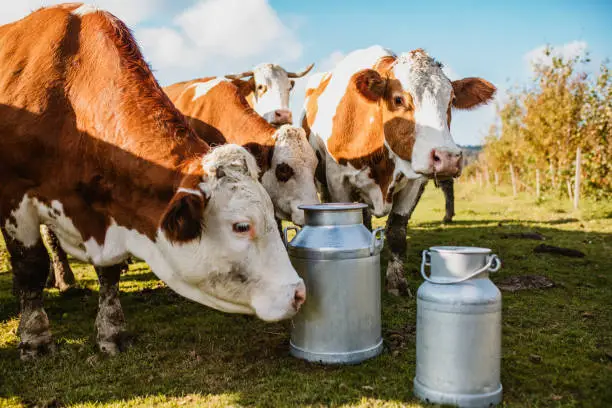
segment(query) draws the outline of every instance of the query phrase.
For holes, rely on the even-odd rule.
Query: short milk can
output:
[[[310,361],[334,364],[355,364],[377,355],[382,351],[381,320],[381,293],[380,254],[383,244],[383,228],[370,232],[363,224],[362,211],[367,205],[354,203],[330,203],[299,206],[305,213],[305,225],[287,245],[290,260],[306,285],[308,297],[299,313],[294,318],[289,351],[293,356]],[[283,232],[286,244],[288,230],[297,228],[289,227]]]
[[[501,342],[501,293],[489,278],[489,272],[496,272],[501,266],[500,260],[488,248],[444,246],[436,246],[422,252],[421,274],[426,281],[419,287],[417,295],[416,364],[416,375],[414,379],[414,393],[421,399],[432,403],[451,404],[463,407],[487,407],[500,403],[502,398],[502,386],[500,382]],[[431,269],[429,278],[425,272],[427,266]]]

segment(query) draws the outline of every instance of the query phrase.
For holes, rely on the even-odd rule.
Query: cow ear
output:
[[[355,85],[360,94],[372,101],[376,101],[384,96],[386,87],[386,80],[383,79],[377,71],[370,69],[366,69],[356,73],[353,77]]]
[[[235,79],[231,82],[238,88],[240,95],[241,95],[246,98],[252,93],[255,91],[255,81],[253,77],[251,77],[247,80],[237,79]]]
[[[484,79],[472,77],[454,81],[452,83],[455,98],[453,101],[453,107],[460,109],[469,109],[485,103],[492,99],[496,91],[496,87],[492,84]]]
[[[202,217],[206,202],[207,201],[203,194],[198,191],[188,192],[179,190],[171,200],[162,217],[160,227],[170,241],[179,242],[185,242],[193,240],[201,236],[203,229],[203,221]]]

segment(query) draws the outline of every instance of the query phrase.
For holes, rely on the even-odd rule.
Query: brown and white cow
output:
[[[290,93],[295,84],[295,78],[300,78],[304,76],[313,68],[314,64],[311,64],[299,73],[288,72],[279,65],[270,63],[263,63],[256,66],[253,70],[237,74],[226,75],[225,77],[229,79],[240,89],[240,93],[244,96],[251,107],[268,122],[275,126],[280,126],[286,124],[293,124],[292,113],[289,106],[290,98]]]
[[[277,218],[281,220],[290,220],[299,226],[304,223],[304,212],[297,207],[301,204],[310,204],[319,202],[314,176],[317,164],[317,159],[307,139],[303,129],[285,125],[277,129],[249,107],[239,88],[234,82],[224,78],[204,78],[170,85],[164,89],[177,108],[183,113],[198,135],[211,145],[230,143],[238,144],[249,150],[256,158],[262,173],[261,181],[272,200]]]
[[[398,56],[378,45],[350,53],[330,72],[311,76],[307,90],[302,124],[309,134],[309,140],[320,158],[320,167],[317,172],[318,181],[322,184],[325,199],[335,201],[360,201],[368,203],[375,216],[389,215],[387,235],[392,255],[387,270],[387,287],[391,292],[408,290],[403,270],[406,246],[406,222],[425,178],[459,176],[461,169],[461,151],[453,140],[450,131],[451,109],[471,109],[490,100],[495,92],[495,86],[480,78],[467,78],[451,82],[443,73],[441,65],[421,49]]]
[[[22,358],[34,356],[53,345],[47,316],[43,308],[42,295],[50,261],[41,240],[39,224],[47,224],[56,234],[62,247],[74,257],[98,266],[100,301],[96,322],[98,346],[111,354],[120,348],[125,319],[118,298],[119,270],[113,266],[131,254],[143,259],[170,288],[187,298],[226,312],[252,314],[271,322],[293,316],[304,299],[305,286],[292,267],[276,228],[271,200],[257,179],[258,169],[254,158],[242,147],[230,144],[213,149],[197,136],[158,85],[126,26],[112,15],[92,7],[75,3],[40,9],[19,21],[0,27],[0,224],[11,258],[15,290],[21,305],[20,335]]]

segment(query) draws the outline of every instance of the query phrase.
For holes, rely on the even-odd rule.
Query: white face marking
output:
[[[253,76],[255,84],[255,89],[253,101],[253,108],[256,112],[270,123],[274,122],[275,118],[275,112],[278,110],[289,110],[289,105],[291,86],[290,80],[286,71],[278,65],[266,63],[256,66],[253,70]],[[261,93],[259,87],[263,86],[266,91]]]
[[[294,223],[300,225],[304,225],[304,217],[303,210],[298,209],[298,205],[319,203],[314,177],[318,160],[306,137],[305,130],[285,125],[276,132],[274,152],[270,169],[265,172],[262,178],[262,183],[275,206],[276,216],[281,219],[290,220]],[[294,173],[287,181],[277,179],[277,166],[288,168]]]
[[[229,82],[229,80],[223,77],[218,77],[205,82],[200,82],[190,85],[188,89],[194,87],[194,95],[192,101],[196,101],[199,98],[207,93],[213,88],[219,84],[223,82]]]
[[[295,313],[293,302],[296,289],[303,288],[303,282],[293,268],[277,230],[272,203],[262,185],[257,180],[258,170],[254,159],[243,147],[227,144],[216,148],[203,159],[203,167],[208,176],[201,184],[209,196],[203,215],[203,236],[189,242],[175,243],[168,240],[163,230],[158,231],[157,243],[171,271],[167,284],[179,293],[194,300],[226,312],[255,314],[263,320],[272,321],[290,317]],[[252,233],[237,233],[233,227],[238,223],[249,223]],[[222,168],[225,175],[220,178],[215,177],[217,168]]]
[[[403,88],[411,94],[415,107],[415,141],[411,161],[411,166],[416,173],[430,174],[430,154],[433,149],[447,151],[458,155],[461,151],[452,138],[447,120],[447,113],[452,91],[452,86],[441,67],[425,54],[417,52],[414,57],[409,53],[398,57],[398,62],[393,68],[395,76],[401,83]]]
[[[84,4],[79,7],[71,12],[71,14],[79,16],[83,16],[89,14],[94,13],[100,10],[99,8],[93,5],[89,4]]]

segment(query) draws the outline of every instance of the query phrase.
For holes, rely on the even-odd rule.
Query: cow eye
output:
[[[402,105],[403,105],[404,101],[403,97],[399,96],[396,96],[394,99],[394,103],[399,106]]]
[[[291,90],[293,89],[295,85],[295,81],[294,80],[290,80],[290,90]]]
[[[261,94],[265,93],[267,90],[267,86],[262,84],[259,84],[257,87],[258,92]]]
[[[294,171],[292,167],[286,163],[281,163],[276,166],[275,172],[277,180],[281,182],[285,182],[292,178],[294,175]]]
[[[239,222],[233,224],[233,230],[235,233],[242,234],[248,233],[251,229],[251,224],[248,222]]]

